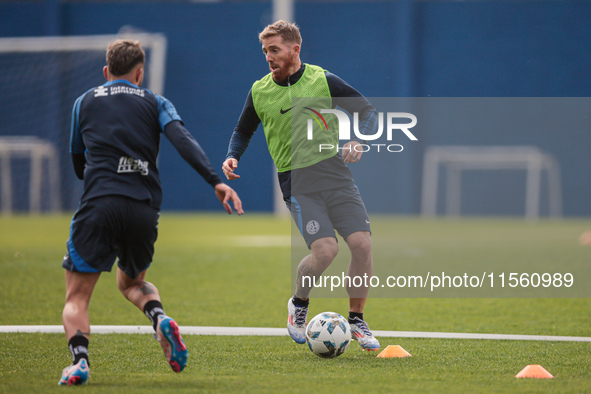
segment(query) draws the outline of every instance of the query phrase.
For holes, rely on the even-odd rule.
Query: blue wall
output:
[[[591,3],[584,1],[419,1],[402,0],[383,2],[305,2],[296,4],[296,20],[303,33],[302,59],[336,73],[369,97],[586,97],[591,91],[591,22]],[[169,38],[165,95],[174,103],[189,129],[202,145],[217,170],[224,158],[228,141],[252,82],[268,71],[256,34],[271,21],[271,4],[263,2],[179,3],[152,2],[60,3],[56,0],[43,2],[0,2],[0,36],[114,34],[126,24],[151,32],[162,32]],[[475,134],[468,138],[451,130],[441,132],[431,131],[419,136],[420,148],[396,159],[392,169],[392,202],[389,212],[411,214],[418,213],[423,147],[442,144],[534,144],[556,155],[562,166],[565,215],[591,216],[591,165],[588,157],[591,138],[588,130],[572,130],[562,135],[523,135],[517,140]],[[211,190],[178,155],[168,142],[163,141],[160,163],[164,192],[163,210],[220,209]],[[272,185],[275,179],[260,127],[240,165],[241,180],[231,183],[241,194],[247,210],[270,210],[272,206]],[[482,211],[482,207],[467,205],[467,213],[518,213],[510,209],[497,212]],[[381,187],[378,181],[364,185],[368,193],[375,193]],[[475,191],[474,200],[485,198],[491,193],[486,189],[481,196]],[[516,175],[513,183],[523,183]]]

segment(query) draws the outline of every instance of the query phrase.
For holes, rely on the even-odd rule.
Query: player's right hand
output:
[[[232,214],[232,209],[229,203],[231,201],[238,215],[244,214],[241,201],[237,193],[230,187],[224,183],[220,183],[215,186],[215,193],[217,198],[221,202],[225,209],[228,214]]]
[[[236,169],[238,165],[238,160],[234,158],[229,158],[223,163],[222,168],[224,174],[229,181],[234,180],[240,178],[240,175],[235,174],[234,172]]]

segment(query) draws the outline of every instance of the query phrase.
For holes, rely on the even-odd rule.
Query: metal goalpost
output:
[[[64,131],[69,129],[72,100],[71,94],[80,94],[87,81],[77,82],[88,74],[96,75],[96,68],[104,65],[104,54],[109,43],[119,38],[128,38],[140,41],[146,53],[147,72],[146,83],[148,88],[158,94],[162,94],[164,87],[167,41],[163,34],[137,33],[131,32],[113,35],[20,37],[0,38],[0,67],[2,74],[3,95],[0,100],[4,107],[9,107],[0,126],[0,210],[2,214],[10,214],[15,211],[15,203],[25,207],[21,200],[27,201],[29,213],[53,212],[62,210],[64,198],[76,194],[73,189],[77,187],[67,183],[59,158],[64,156],[68,137]],[[22,196],[28,192],[28,199],[16,198],[15,194]]]
[[[281,20],[282,19],[290,22],[294,22],[294,16],[295,12],[294,7],[294,0],[273,0],[272,4],[273,8],[273,21]],[[276,168],[273,164],[273,186],[274,206],[273,211],[276,216],[288,216],[289,212],[286,208],[281,190],[277,178],[274,174],[276,173]]]

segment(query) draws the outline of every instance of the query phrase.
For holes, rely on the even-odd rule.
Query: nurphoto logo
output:
[[[356,111],[353,115],[353,132],[356,137],[366,142],[375,141],[382,137],[385,128],[386,134],[386,141],[391,142],[396,132],[402,132],[410,141],[418,141],[415,135],[409,130],[417,124],[417,117],[411,113],[403,112],[386,112],[385,117],[383,112],[378,112],[378,127],[374,134],[362,134],[359,130],[359,115]],[[321,109],[317,111],[307,107],[303,108],[309,110],[313,119],[308,119],[307,124],[307,140],[314,140],[314,120],[320,127],[320,132],[329,132],[327,123],[322,114],[332,114],[336,116],[339,126],[339,140],[343,140],[347,141],[351,140],[351,123],[348,115],[343,111],[336,109]],[[357,152],[367,152],[371,150],[382,151],[386,151],[394,153],[402,152],[404,147],[400,144],[380,143],[363,143],[352,147]],[[324,150],[335,150],[334,144],[321,143],[318,148],[320,153]],[[337,149],[342,150],[348,148],[336,147]],[[386,125],[384,128],[384,117],[386,120]],[[400,123],[404,118],[408,121]]]

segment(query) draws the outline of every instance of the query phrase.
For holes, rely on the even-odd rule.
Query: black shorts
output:
[[[356,186],[335,189],[293,196],[286,203],[292,214],[293,218],[306,242],[308,249],[315,240],[325,237],[336,237],[335,230],[345,239],[354,232],[363,231],[371,232],[370,223],[366,209]]]
[[[152,207],[148,203],[121,196],[103,196],[82,203],[73,218],[70,233],[70,238],[67,243],[67,251],[62,264],[65,269],[75,272],[99,272],[110,271],[117,257],[119,266],[130,278],[135,278],[151,264],[154,252],[154,244],[157,238],[158,210]]]

